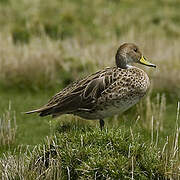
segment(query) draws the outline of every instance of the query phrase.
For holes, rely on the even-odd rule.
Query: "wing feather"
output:
[[[72,113],[76,111],[81,108],[87,108],[89,109],[94,107],[99,97],[101,97],[102,92],[106,89],[113,83],[112,72],[112,68],[107,68],[107,69],[97,72],[79,81],[77,81],[67,87],[58,93],[53,97],[52,97],[46,105],[41,108],[27,112],[27,114],[38,112],[36,113],[40,113],[40,116],[52,115],[54,118],[58,114]]]

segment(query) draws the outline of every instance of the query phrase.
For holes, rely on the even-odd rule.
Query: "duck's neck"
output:
[[[116,62],[116,66],[123,69],[127,69],[133,67],[131,65],[127,64],[127,62],[126,57],[122,56],[124,55],[116,54],[115,58]]]

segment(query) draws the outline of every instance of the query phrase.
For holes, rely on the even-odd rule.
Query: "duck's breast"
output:
[[[97,108],[97,114],[99,114],[104,117],[111,116],[115,114],[119,114],[125,111],[138,102],[146,93],[150,84],[149,79],[146,73],[140,69],[138,68],[132,67],[134,68],[127,69],[123,69],[117,68],[118,73],[116,73],[116,77],[114,78],[118,79],[108,88],[103,92],[101,97],[99,98]]]

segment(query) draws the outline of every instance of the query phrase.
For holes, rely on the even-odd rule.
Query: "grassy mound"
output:
[[[18,156],[7,156],[0,160],[0,168],[1,172],[0,177],[5,175],[10,178],[14,177],[27,179],[31,178],[50,179],[118,179],[168,179],[170,173],[172,178],[172,174],[171,159],[166,159],[167,157],[166,153],[162,150],[158,149],[153,143],[151,144],[142,136],[137,133],[133,133],[132,129],[124,129],[118,128],[114,129],[105,129],[101,132],[98,128],[86,127],[70,126],[67,124],[59,127],[59,133],[47,139],[43,145],[36,146],[33,150],[26,150],[26,152],[22,153],[18,160]],[[21,164],[17,163],[21,160]],[[6,168],[4,168],[6,164]]]

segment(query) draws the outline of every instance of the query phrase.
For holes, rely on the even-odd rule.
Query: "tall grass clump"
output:
[[[0,146],[9,146],[15,143],[16,139],[16,134],[17,128],[15,112],[14,113],[11,109],[11,104],[9,104],[9,109],[4,113],[0,119]]]
[[[32,148],[33,147],[25,146],[20,146],[16,148],[12,154],[8,153],[3,155],[3,156],[0,160],[0,177],[2,180],[15,179],[62,179],[61,176],[61,162],[55,149],[47,150],[50,148],[47,144],[41,146],[39,145]]]
[[[157,93],[155,97],[151,97],[151,92],[144,100],[139,103],[138,103],[137,107],[137,111],[139,115],[139,120],[142,121],[144,128],[148,128],[149,129],[163,131],[164,127],[164,120],[166,113],[166,98],[165,94],[161,94]]]
[[[180,116],[180,103],[178,100],[177,106],[176,121],[174,129],[174,133],[170,136],[168,136],[166,137],[166,141],[162,149],[162,159],[163,157],[166,163],[164,164],[166,168],[167,166],[167,161],[170,160],[170,164],[169,162],[170,167],[169,171],[166,173],[172,176],[170,177],[173,179],[179,179],[180,175],[180,169],[179,171],[180,166],[180,162],[179,164],[180,158],[180,153],[179,149],[180,145],[179,137],[180,133],[180,126],[179,122]]]

